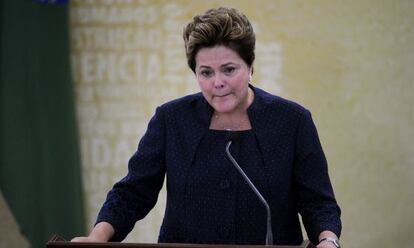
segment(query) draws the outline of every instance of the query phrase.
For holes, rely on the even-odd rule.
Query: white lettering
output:
[[[96,137],[91,140],[91,161],[92,165],[100,167],[106,167],[110,166],[110,153],[111,149],[109,144],[109,140],[105,138],[101,137]]]

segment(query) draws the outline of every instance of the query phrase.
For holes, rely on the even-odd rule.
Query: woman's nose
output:
[[[221,88],[223,88],[225,83],[224,82],[224,81],[220,76],[216,75],[214,79],[214,87],[218,89]]]

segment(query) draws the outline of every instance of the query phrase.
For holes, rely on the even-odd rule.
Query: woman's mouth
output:
[[[231,95],[231,93],[227,93],[229,94],[217,95],[214,96],[216,97],[221,97],[219,98],[224,97]]]

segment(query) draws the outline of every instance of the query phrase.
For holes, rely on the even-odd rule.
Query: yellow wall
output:
[[[414,229],[414,133],[414,68],[414,2],[409,0],[296,1],[246,0],[222,1],[75,1],[71,2],[71,43],[84,172],[84,182],[87,200],[88,228],[92,225],[109,188],[126,173],[126,164],[156,107],[166,101],[198,90],[196,81],[186,65],[181,34],[183,27],[193,15],[220,5],[236,7],[246,14],[254,24],[257,36],[257,45],[254,84],[271,92],[296,101],[306,106],[312,111],[330,166],[330,173],[337,197],[343,211],[343,231],[342,242],[345,247],[414,247],[411,234]],[[157,206],[144,221],[140,222],[127,240],[131,242],[155,242],[163,213],[166,193],[162,193]]]

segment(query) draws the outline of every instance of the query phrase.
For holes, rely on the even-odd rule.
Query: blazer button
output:
[[[230,187],[230,183],[229,180],[225,179],[226,180],[222,180],[220,183],[220,188],[223,190],[225,190],[229,188]]]

